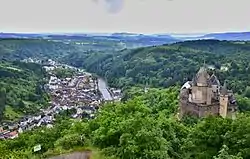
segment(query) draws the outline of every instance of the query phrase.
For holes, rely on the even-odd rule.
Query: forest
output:
[[[229,86],[234,92],[243,93],[246,87],[250,85],[249,80],[250,66],[249,62],[250,58],[250,42],[234,42],[211,40],[199,40],[197,41],[189,41],[159,46],[134,49],[123,50],[113,53],[106,53],[102,52],[83,54],[79,53],[66,56],[64,61],[77,66],[83,67],[90,72],[94,72],[102,76],[107,78],[110,84],[117,87],[134,86],[139,84],[143,86],[148,85],[154,87],[165,87],[173,86],[177,84],[183,84],[186,80],[191,80],[201,66],[205,63],[215,69],[212,71],[217,75],[220,81],[227,80]]]
[[[177,84],[182,85],[186,80],[191,80],[199,68],[204,62],[213,68],[213,72],[217,75],[220,81],[226,80],[229,86],[229,88],[238,93],[243,93],[250,84],[249,80],[250,66],[249,62],[250,58],[250,42],[209,40],[201,40],[180,42],[172,44],[168,44],[159,46],[145,47],[134,49],[124,49],[119,51],[102,50],[97,51],[90,47],[87,50],[84,45],[66,44],[63,42],[58,42],[45,40],[14,39],[0,40],[0,59],[15,60],[22,60],[29,57],[35,58],[46,59],[50,58],[65,63],[78,67],[84,68],[87,71],[94,73],[106,78],[111,86],[118,87],[120,88],[139,85],[142,86],[148,85],[152,87],[165,87],[173,86]]]
[[[168,158],[179,159],[187,159],[191,158],[200,159],[235,159],[250,158],[250,117],[249,113],[250,109],[250,42],[233,42],[213,40],[205,40],[189,41],[172,44],[134,49],[124,49],[119,51],[91,50],[86,50],[77,45],[67,45],[63,43],[43,40],[19,40],[0,40],[1,78],[0,111],[13,110],[19,114],[36,111],[35,109],[45,105],[48,98],[38,86],[45,81],[39,81],[45,76],[39,64],[29,64],[16,61],[30,57],[54,59],[86,70],[106,78],[111,86],[122,88],[124,93],[122,101],[103,105],[96,118],[89,121],[72,121],[66,116],[59,116],[57,122],[53,128],[41,128],[21,134],[17,139],[0,141],[0,158],[43,158],[73,151],[87,149],[100,152],[103,158],[111,159],[156,159],[164,159]],[[240,110],[236,120],[211,117],[199,119],[187,115],[180,121],[176,116],[178,109],[178,96],[180,87],[186,80],[191,80],[204,61],[211,69],[211,73],[215,73],[221,82],[227,81],[229,88],[233,90],[237,97],[237,102]],[[35,155],[32,151],[36,144],[41,144],[42,149],[40,153]],[[71,72],[56,71],[60,75],[70,75]],[[143,91],[145,86],[150,88],[148,92]],[[2,118],[9,119],[6,115],[2,114]],[[29,107],[30,103],[36,107]]]
[[[45,92],[43,89],[43,84],[44,86],[46,76],[45,72],[39,64],[29,63],[25,63],[17,61],[12,62],[2,61],[0,63],[0,120],[8,121],[12,121],[22,117],[24,115],[35,113],[42,107],[46,107],[49,100],[49,96]]]
[[[31,158],[44,158],[62,153],[68,153],[74,151],[82,151],[87,150],[100,152],[102,157],[92,157],[97,159],[101,158],[112,159],[135,159],[139,158],[152,159],[164,159],[168,158],[179,159],[197,158],[208,159],[241,159],[250,157],[250,138],[248,134],[250,133],[250,118],[249,114],[238,114],[237,120],[225,119],[218,117],[211,117],[199,119],[188,116],[179,121],[175,115],[178,108],[178,87],[171,87],[166,89],[151,89],[146,94],[142,89],[134,88],[126,93],[128,97],[132,97],[121,103],[110,103],[102,107],[96,118],[89,121],[71,121],[65,116],[60,116],[53,128],[41,128],[21,134],[17,139],[13,140],[0,141],[0,152],[2,158],[28,159]],[[33,147],[39,143],[42,149],[40,153],[32,153]]]

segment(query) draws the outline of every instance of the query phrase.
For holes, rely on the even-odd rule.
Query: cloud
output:
[[[91,0],[94,2],[98,4],[103,5],[107,11],[108,12],[114,14],[120,12],[122,10],[124,2],[124,0]]]

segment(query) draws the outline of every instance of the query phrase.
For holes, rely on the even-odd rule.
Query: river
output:
[[[113,98],[109,91],[108,92],[108,87],[106,81],[104,79],[100,78],[98,78],[98,88],[100,92],[101,92],[104,99],[104,100],[108,101],[113,100]]]

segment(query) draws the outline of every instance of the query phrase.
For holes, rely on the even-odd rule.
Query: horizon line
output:
[[[169,35],[195,35],[193,34],[201,35],[223,33],[249,33],[250,31],[227,31],[203,32],[182,32],[178,33],[174,32],[167,32],[151,33],[133,32],[123,31],[105,32],[101,32],[95,31],[97,32],[91,31],[87,32],[75,31],[77,32],[67,31],[63,32],[63,31],[58,32],[56,31],[42,32],[44,31],[30,32],[20,32],[16,31],[10,32],[0,31],[0,34],[4,34],[2,33],[9,34],[43,34],[112,34],[117,33],[134,34],[152,35],[160,34],[158,35],[164,35],[162,34]]]

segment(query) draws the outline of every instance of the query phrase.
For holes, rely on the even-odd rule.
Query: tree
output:
[[[184,150],[184,154],[183,158],[187,158],[191,157],[198,158],[211,158],[217,154],[217,153],[221,148],[224,142],[225,142],[224,137],[227,132],[231,129],[231,125],[232,121],[231,119],[225,119],[218,117],[209,117],[207,118],[206,118],[202,121],[198,123],[190,133],[187,138],[182,148]]]
[[[0,91],[0,122],[3,117],[3,114],[5,109],[6,99],[6,89],[5,88],[1,88]]]
[[[74,147],[78,146],[79,147],[84,146],[84,143],[85,137],[82,135],[76,133],[74,134],[69,134],[65,135],[61,138],[56,141],[55,143],[55,147],[62,147],[62,148],[67,150]]]
[[[248,87],[250,86],[246,87],[246,89],[244,93],[244,96],[248,98],[250,98],[250,87]]]
[[[243,159],[240,155],[239,153],[237,156],[231,155],[230,156],[228,152],[229,148],[225,145],[223,145],[221,150],[219,152],[218,156],[214,156],[213,159]]]

